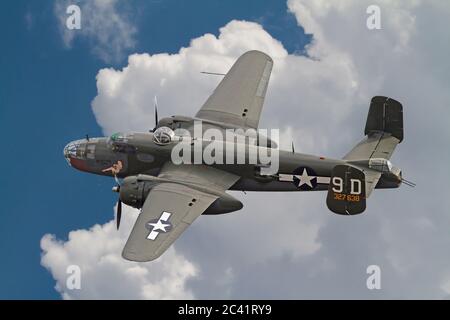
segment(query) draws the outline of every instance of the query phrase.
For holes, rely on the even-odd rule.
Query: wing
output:
[[[186,171],[172,164],[166,164],[163,168],[159,177],[179,179],[180,183],[172,182],[166,182],[156,185],[149,193],[122,253],[124,259],[141,262],[153,260],[161,256],[195,219],[199,216],[219,197],[218,192],[223,192],[236,182],[239,177],[214,168],[192,165],[185,167]],[[195,187],[196,184],[204,186],[200,189]],[[185,181],[189,181],[191,185],[182,184]]]
[[[183,185],[171,183],[162,183],[153,188],[150,192],[146,200],[122,253],[123,257],[128,260],[141,262],[154,260],[167,250],[170,245],[183,233],[186,228],[212,204],[218,198],[216,196],[201,192]]]
[[[249,51],[242,55],[235,63],[196,115],[199,118],[226,123],[245,128],[257,128],[259,121],[270,76],[273,64],[273,60],[269,56],[262,52],[258,51]]]

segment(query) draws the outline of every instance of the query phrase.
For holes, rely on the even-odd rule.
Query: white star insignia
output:
[[[170,226],[170,224],[165,224],[160,220],[159,220],[155,223],[149,223],[149,225],[153,226],[153,230],[151,231],[156,231],[160,230],[164,232],[167,232],[166,228]]]
[[[306,168],[304,168],[302,174],[303,175],[295,175],[299,180],[298,188],[305,184],[309,186],[311,188],[313,188],[313,186],[311,182],[312,180],[318,178],[314,176],[309,176],[307,172]]]

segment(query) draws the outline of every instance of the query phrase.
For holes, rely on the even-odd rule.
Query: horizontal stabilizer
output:
[[[327,198],[326,202],[329,209],[335,213],[345,215],[355,215],[363,212],[366,208],[365,173],[356,167],[345,165],[338,165],[333,168],[329,185]]]

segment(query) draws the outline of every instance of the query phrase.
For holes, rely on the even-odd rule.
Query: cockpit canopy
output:
[[[111,142],[127,142],[126,134],[118,132],[111,135],[110,138]]]
[[[174,131],[170,128],[165,126],[157,128],[154,132],[154,137],[153,135],[154,142],[160,145],[164,145],[169,143],[174,139],[175,135]]]
[[[110,149],[115,152],[124,153],[136,153],[136,149],[133,145],[129,144],[129,140],[134,135],[130,134],[119,133],[115,133],[109,137],[107,141],[107,144]]]

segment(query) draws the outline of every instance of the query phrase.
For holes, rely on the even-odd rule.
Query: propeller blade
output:
[[[119,230],[121,219],[122,207],[122,203],[120,199],[120,197],[117,204],[117,213],[116,220],[117,226],[117,230]]]
[[[150,132],[154,132],[156,129],[159,121],[158,117],[157,102],[157,97],[155,94],[154,99],[154,112],[155,120],[155,124],[154,128],[150,130]]]
[[[155,94],[154,101],[155,117],[155,129],[159,121],[158,117],[158,113],[157,106],[158,105],[157,101],[157,97]]]

